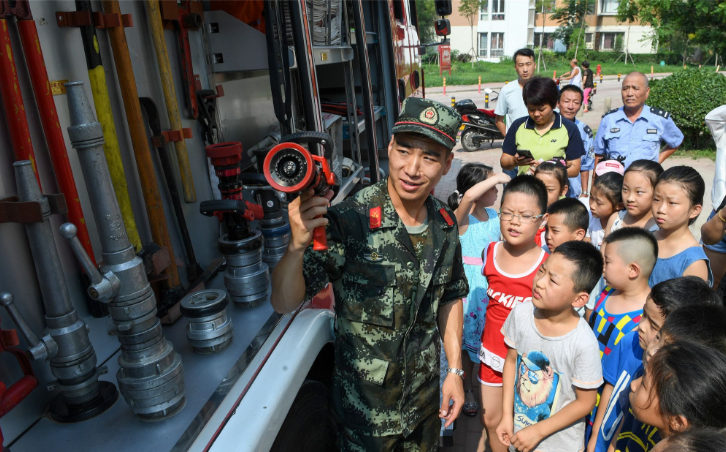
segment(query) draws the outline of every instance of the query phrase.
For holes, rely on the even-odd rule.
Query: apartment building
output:
[[[452,0],[453,11],[449,19],[453,30],[450,37],[452,50],[457,50],[461,53],[470,53],[472,48],[480,61],[498,62],[502,56],[511,56],[518,49],[525,47],[539,47],[540,39],[544,38],[544,49],[563,53],[566,49],[564,43],[553,38],[553,34],[560,24],[550,16],[555,4],[560,5],[567,0],[544,1],[545,11],[535,11],[535,0],[485,0],[479,14],[473,18],[473,33],[467,18],[461,15],[458,10],[461,0]],[[656,53],[649,38],[652,28],[638,23],[617,23],[617,11],[619,0],[590,0],[589,13],[586,18],[585,40],[587,48],[599,51],[616,51],[619,44],[622,50],[628,49],[629,53]]]
[[[460,15],[458,10],[461,0],[452,0],[453,12],[449,18],[452,28],[452,33],[450,37],[452,50],[457,50],[461,53],[471,53],[472,47],[479,60],[485,61],[498,62],[502,56],[512,56],[517,49],[534,45],[535,32],[535,0],[485,0],[479,12],[473,19],[473,32],[467,18]]]
[[[641,25],[637,22],[631,23],[618,23],[617,18],[617,12],[619,0],[591,0],[593,5],[589,5],[585,33],[586,48],[598,51],[604,51],[627,50],[631,53],[656,53],[649,36],[653,27]],[[560,24],[550,17],[556,3],[543,2],[545,11],[536,11],[535,18],[534,44],[537,48],[540,44],[540,40],[544,38],[544,48],[552,51],[561,52],[566,50],[564,43],[553,38],[553,34]],[[557,0],[557,5],[563,4],[565,0]]]

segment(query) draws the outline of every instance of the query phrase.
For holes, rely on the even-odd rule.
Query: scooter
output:
[[[505,138],[496,126],[494,110],[484,109],[478,109],[472,100],[467,99],[456,102],[454,107],[458,113],[462,115],[464,129],[461,136],[461,143],[463,148],[468,152],[472,152],[478,150],[484,141],[489,141],[490,145],[493,145],[494,140]]]

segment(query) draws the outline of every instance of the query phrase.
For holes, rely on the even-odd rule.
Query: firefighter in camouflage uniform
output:
[[[338,444],[341,451],[437,451],[441,417],[449,424],[458,416],[464,401],[461,349],[463,324],[462,298],[469,292],[463,267],[457,226],[453,212],[429,193],[451,166],[456,135],[462,119],[454,110],[439,103],[419,98],[409,98],[404,101],[388,151],[390,176],[334,207],[328,208],[328,200],[305,192],[288,206],[293,239],[273,274],[272,304],[278,312],[289,312],[320,291],[329,282],[333,285],[336,317],[335,365],[332,395],[332,408],[339,426]],[[443,404],[439,406],[439,370],[440,338],[451,368],[443,387]],[[310,245],[313,229],[318,226],[326,226],[329,250],[325,252],[314,251]]]

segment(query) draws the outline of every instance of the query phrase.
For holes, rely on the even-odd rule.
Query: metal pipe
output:
[[[27,120],[13,55],[7,19],[2,18],[0,22],[0,94],[2,98],[6,119],[14,153],[16,160],[29,160],[40,186],[40,181]]]
[[[43,221],[38,223],[26,223],[25,227],[33,258],[45,310],[46,332],[57,345],[57,352],[50,356],[51,373],[59,380],[50,386],[60,388],[62,393],[59,399],[51,405],[51,415],[59,421],[75,421],[94,416],[110,407],[117,396],[114,388],[108,396],[104,398],[98,379],[100,375],[106,372],[105,368],[96,369],[97,358],[89,338],[87,326],[79,317],[71,301],[65,281],[50,222],[51,209],[47,199],[41,193],[32,172],[31,162],[27,161],[14,162],[19,202],[39,202],[43,215]]]
[[[182,126],[177,99],[172,77],[169,57],[165,39],[164,32],[158,0],[147,0],[145,4],[150,23],[151,33],[156,55],[169,122],[171,130],[181,130]],[[190,204],[196,202],[196,195],[185,140],[174,142],[185,201]]]
[[[371,183],[377,183],[380,177],[378,173],[379,166],[377,145],[378,147],[376,128],[372,90],[370,78],[370,63],[368,54],[363,2],[363,0],[353,0],[353,13],[355,28],[356,40],[356,44],[359,60],[360,76],[363,99],[363,107],[366,124],[365,130],[368,147],[368,160],[370,171],[370,177]]]
[[[79,27],[82,39],[85,57],[96,113],[102,126],[105,141],[104,150],[115,193],[127,231],[130,240],[137,252],[142,249],[142,245],[133,211],[129,193],[114,121],[103,63],[98,44],[95,27],[91,24]],[[92,16],[91,2],[87,0],[76,0],[76,11],[86,11]],[[79,224],[69,218],[70,223]]]
[[[93,250],[85,222],[84,215],[75,183],[53,97],[49,85],[49,81],[34,19],[28,20],[18,20],[17,24],[25,58],[45,138],[51,158],[59,189],[65,195],[68,211],[67,216],[69,221],[79,224],[79,238],[86,251],[93,257]]]
[[[81,82],[66,83],[70,118],[69,136],[78,156],[91,200],[103,247],[103,262],[100,268],[102,276],[93,271],[93,278],[103,282],[90,288],[88,294],[100,301],[107,301],[110,315],[118,330],[118,338],[121,344],[120,368],[117,374],[119,389],[138,417],[149,420],[164,418],[175,414],[185,406],[183,368],[179,354],[175,352],[170,342],[165,339],[157,316],[156,300],[147,278],[143,261],[135,254],[126,234],[111,182],[102,147],[103,137],[101,125],[96,121]],[[61,234],[73,244],[75,240],[75,226],[68,223],[61,226]],[[82,254],[80,247],[74,245],[73,249],[76,254]]]
[[[157,152],[171,200],[177,222],[187,256],[187,277],[189,281],[194,281],[203,273],[201,267],[197,262],[193,246],[188,229],[173,173],[172,165],[166,150],[160,141],[161,146],[156,148]],[[147,117],[152,136],[162,141],[160,121],[156,105],[151,98],[143,97],[139,99]]]
[[[180,284],[173,248],[169,234],[158,185],[155,174],[138,98],[138,94],[125,32],[123,27],[112,27],[107,29],[110,39],[127,119],[135,157],[153,240],[161,247],[166,247],[172,264],[163,272],[170,277],[164,281],[165,288],[170,289],[177,288]],[[102,0],[103,11],[108,14],[122,14],[117,0]],[[117,222],[121,219],[119,211],[112,221]],[[101,208],[99,204],[94,204],[94,208]],[[94,211],[94,217],[99,218],[98,213]],[[99,226],[99,230],[108,230]]]
[[[298,72],[303,95],[304,102],[304,110],[307,130],[324,132],[324,125],[322,119],[321,105],[319,95],[315,63],[313,58],[312,33],[309,20],[304,2],[290,1],[293,29],[295,36],[295,48],[298,61]],[[317,154],[322,155],[322,148]]]

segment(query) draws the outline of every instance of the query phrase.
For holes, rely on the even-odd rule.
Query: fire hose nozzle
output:
[[[32,359],[36,361],[47,361],[55,357],[58,351],[58,346],[51,336],[45,335],[39,339],[30,328],[14,304],[14,298],[12,294],[5,292],[0,294],[0,305],[4,306],[13,320],[19,332],[30,346],[25,353]]]
[[[93,263],[85,251],[77,237],[77,227],[71,223],[65,223],[60,226],[60,235],[68,241],[74,253],[92,282],[87,289],[88,295],[93,299],[103,303],[109,303],[118,293],[121,283],[114,273],[109,271],[102,275]]]

